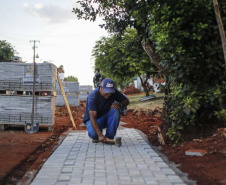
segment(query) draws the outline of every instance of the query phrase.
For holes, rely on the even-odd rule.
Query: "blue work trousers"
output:
[[[106,134],[105,136],[110,139],[114,139],[114,138],[116,134],[120,119],[120,110],[111,108],[105,115],[101,117],[96,120],[98,124],[101,131],[102,132],[105,127],[106,129]],[[91,121],[92,120],[90,120],[86,122],[86,125],[88,132],[89,137],[93,139],[98,139],[98,136],[92,126]]]

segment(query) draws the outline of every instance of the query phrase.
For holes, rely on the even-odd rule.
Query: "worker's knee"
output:
[[[90,119],[89,121],[87,121],[86,125],[88,133],[88,136],[93,139],[98,139],[98,137],[92,126]]]
[[[120,117],[120,109],[117,109],[111,108],[109,114],[111,116]]]
[[[96,131],[88,131],[88,134],[91,139],[98,139],[98,135],[94,132]]]
[[[121,113],[120,115],[120,109],[115,109],[115,115],[116,117],[120,117]]]
[[[120,114],[120,109],[113,109],[113,114],[116,120],[120,120],[121,112]]]

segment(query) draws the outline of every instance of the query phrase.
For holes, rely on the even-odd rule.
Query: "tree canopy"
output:
[[[78,78],[71,75],[71,76],[66,77],[65,76],[64,81],[77,82],[78,82]]]
[[[146,54],[142,48],[139,38],[137,37],[137,33],[135,29],[128,28],[120,38],[116,36],[107,37],[103,37],[98,41],[97,41],[93,50],[93,55],[95,59],[95,68],[99,68],[104,74],[104,76],[108,76],[112,78],[127,82],[132,80],[134,76],[139,76],[142,80],[142,85],[147,95],[148,95],[147,82],[151,75],[153,76],[158,73],[157,69],[151,62],[150,58]],[[146,77],[144,80],[141,76],[142,75]]]
[[[15,52],[15,51],[10,43],[9,43],[5,40],[0,40],[0,62],[4,62],[11,61],[13,56],[14,56]]]

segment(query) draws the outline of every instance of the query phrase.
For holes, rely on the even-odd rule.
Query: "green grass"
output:
[[[128,109],[145,109],[143,110],[151,109],[155,109],[156,106],[159,106],[161,108],[163,107],[164,95],[163,93],[154,93],[149,95],[155,95],[156,97],[156,99],[153,99],[142,102],[138,100],[146,96],[143,94],[134,95],[126,96],[129,98],[130,102],[129,107],[128,105]]]

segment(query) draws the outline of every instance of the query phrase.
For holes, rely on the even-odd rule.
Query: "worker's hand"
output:
[[[106,142],[106,137],[102,134],[98,136],[99,143],[100,142]]]
[[[111,107],[115,109],[120,109],[121,107],[120,108],[120,103],[116,102],[117,103],[113,103]]]

